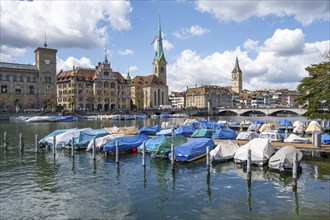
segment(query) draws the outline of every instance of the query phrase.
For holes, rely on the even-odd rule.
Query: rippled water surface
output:
[[[292,192],[291,181],[291,176],[258,169],[253,169],[251,188],[247,188],[246,174],[244,170],[235,166],[234,162],[214,165],[209,176],[205,169],[205,160],[198,161],[190,164],[179,164],[173,173],[168,160],[147,158],[145,169],[142,165],[142,158],[140,154],[129,153],[120,155],[120,164],[116,165],[114,156],[97,155],[96,161],[93,162],[91,153],[82,151],[76,153],[73,159],[69,151],[57,150],[55,158],[51,151],[43,151],[38,154],[34,153],[34,139],[36,132],[40,138],[56,129],[74,127],[100,127],[100,121],[83,121],[75,123],[42,123],[28,124],[16,122],[6,122],[0,121],[0,219],[142,219],[330,219],[330,166],[329,159],[304,159],[301,164],[303,170],[298,179],[298,192]],[[3,131],[7,131],[10,144],[8,151],[3,151]],[[24,151],[20,152],[18,145],[18,133],[23,133],[25,146]],[[130,122],[141,127],[146,121]],[[115,122],[102,122],[106,126],[112,126]]]

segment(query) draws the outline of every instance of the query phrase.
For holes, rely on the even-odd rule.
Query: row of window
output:
[[[15,81],[24,82],[24,77],[22,76],[17,77],[15,74],[12,78],[14,82]],[[26,82],[37,82],[37,77],[35,76],[32,77],[28,76],[26,78]],[[45,76],[44,78],[44,82],[47,83],[52,83],[52,77],[50,76]],[[11,77],[9,74],[7,74],[4,81],[10,81]],[[0,76],[0,81],[3,81],[3,77],[1,73]]]
[[[23,93],[22,85],[18,84],[16,85],[15,86],[15,93]],[[0,92],[3,93],[8,93],[8,86],[6,84],[2,84],[1,86],[1,90]],[[35,94],[35,89],[33,85],[29,85],[31,86],[28,86],[28,93],[31,94]],[[49,94],[51,93],[51,86],[46,86],[46,93]]]

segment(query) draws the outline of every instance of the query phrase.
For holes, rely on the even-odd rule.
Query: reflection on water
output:
[[[99,128],[100,124],[99,120],[90,122],[30,124],[12,123],[8,122],[0,123],[0,134],[7,130],[10,145],[7,151],[0,150],[0,200],[1,218],[8,219],[36,218],[47,219],[68,219],[72,218],[91,219],[217,219],[221,218],[226,219],[282,219],[329,219],[330,199],[329,187],[330,179],[330,166],[329,159],[306,160],[301,161],[302,171],[298,177],[298,186],[297,191],[292,191],[291,183],[292,179],[290,174],[277,173],[253,167],[251,183],[246,182],[246,169],[237,167],[233,162],[212,165],[210,173],[206,172],[206,164],[204,159],[188,164],[177,164],[173,171],[169,160],[146,157],[146,167],[141,166],[142,156],[138,154],[128,154],[120,155],[120,163],[116,164],[114,155],[98,155],[94,161],[90,152],[77,151],[73,159],[70,150],[57,150],[54,157],[51,149],[40,151],[37,155],[34,151],[34,137],[37,132],[40,138],[56,129],[67,128],[74,126]],[[25,141],[24,151],[20,153],[17,137],[18,132],[24,133]],[[112,121],[103,121],[104,126],[114,126]],[[134,122],[140,125],[152,122],[149,120]]]

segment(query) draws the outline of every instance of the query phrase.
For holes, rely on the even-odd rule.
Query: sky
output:
[[[46,38],[48,48],[57,49],[57,71],[72,69],[74,64],[76,67],[93,68],[107,56],[113,70],[126,76],[128,71],[131,77],[148,75],[152,74],[152,66],[156,44],[151,44],[157,34],[158,26],[158,15],[160,17],[164,51],[167,62],[167,81],[170,91],[184,91],[188,87],[207,85],[231,86],[231,73],[237,55],[243,75],[243,89],[253,90],[270,89],[286,89],[294,90],[300,81],[309,74],[304,69],[308,66],[326,61],[321,55],[330,50],[330,4],[328,0],[283,0],[279,1],[235,0],[190,1],[186,0],[150,1],[89,1],[85,0],[67,1],[63,0],[47,1],[15,1],[1,0],[0,33],[1,46],[0,61],[25,64],[34,64],[34,50],[38,47],[43,47]]]

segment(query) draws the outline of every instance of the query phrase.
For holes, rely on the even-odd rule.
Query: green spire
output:
[[[158,25],[158,33],[157,46],[156,57],[159,61],[163,55],[164,56],[162,41],[161,25],[160,20],[160,13],[158,13],[159,18]]]

